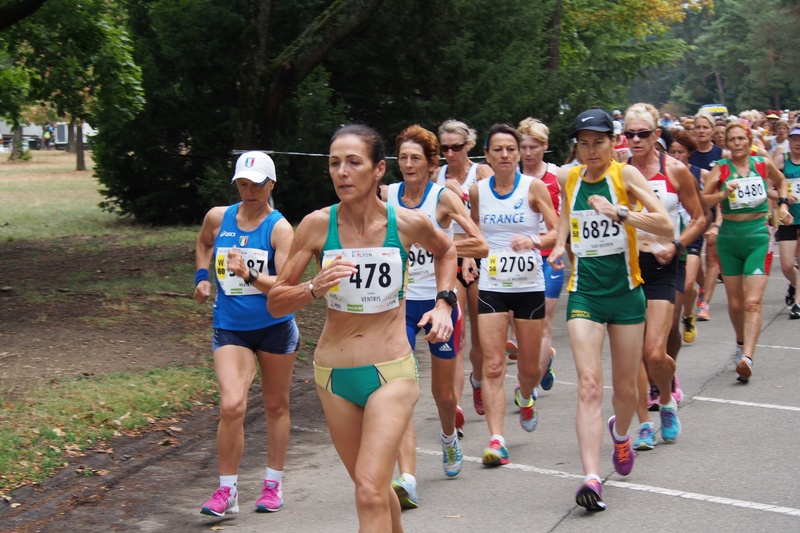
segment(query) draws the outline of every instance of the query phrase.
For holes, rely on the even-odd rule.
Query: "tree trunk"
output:
[[[560,49],[560,36],[562,9],[562,0],[556,0],[553,12],[547,27],[547,29],[550,33],[550,41],[548,53],[550,58],[549,64],[549,68],[552,73],[555,74],[559,71]]]
[[[326,10],[312,21],[306,29],[275,58],[268,61],[269,53],[266,37],[271,29],[267,26],[254,27],[261,22],[270,23],[272,2],[268,1],[255,13],[250,26],[243,33],[243,42],[258,42],[260,50],[252,50],[246,59],[240,75],[240,115],[234,147],[244,149],[271,148],[277,128],[280,110],[297,86],[315,67],[321,63],[333,47],[368,22],[383,0],[334,0]]]
[[[86,169],[84,153],[84,147],[82,137],[82,129],[83,121],[79,119],[77,122],[77,133],[75,141],[76,150],[76,171],[85,171]]]
[[[44,4],[46,0],[2,0],[0,3],[0,31],[24,19],[33,14]]]
[[[22,125],[13,128],[12,133],[11,148],[11,152],[9,160],[14,160],[22,158],[24,149],[23,145],[22,130]]]
[[[73,153],[75,149],[75,136],[74,119],[70,119],[67,127],[68,133],[68,138],[66,148],[67,153]]]

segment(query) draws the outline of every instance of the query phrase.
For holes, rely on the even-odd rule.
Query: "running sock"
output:
[[[402,472],[401,474],[401,478],[402,478],[411,485],[416,486],[416,481],[415,476],[411,474],[406,472]]]
[[[673,397],[670,394],[670,399],[669,403],[665,404],[661,404],[661,407],[664,408],[675,410],[677,410],[677,404]]]
[[[481,388],[481,380],[475,380],[473,375],[471,373],[470,378],[471,385],[475,388]]]
[[[612,432],[614,439],[618,442],[624,441],[628,438],[628,434],[622,435],[619,434],[616,429],[616,423],[614,423],[613,426]]]
[[[238,475],[230,475],[226,476],[220,475],[219,477],[220,483],[220,487],[225,486],[230,487],[231,491],[231,494],[235,494],[237,491]]]
[[[265,476],[265,480],[274,481],[278,482],[280,484],[282,481],[283,471],[279,471],[270,469],[271,468],[266,468]]]
[[[602,481],[600,477],[596,474],[589,474],[585,476],[584,483],[587,483],[592,480],[595,480],[601,483],[602,483]]]
[[[529,407],[534,404],[533,403],[533,399],[532,397],[528,398],[523,397],[521,391],[518,393],[519,397],[519,401],[520,407]]]
[[[736,340],[737,346],[743,347],[743,341],[741,341],[737,340],[737,342]]]
[[[455,440],[457,439],[457,432],[455,432],[451,435],[449,436],[445,435],[442,431],[441,436],[442,444],[446,445],[447,446],[452,445]]]
[[[502,435],[494,434],[493,434],[490,439],[490,441],[493,440],[498,440],[502,446],[505,446],[506,443],[504,438]]]

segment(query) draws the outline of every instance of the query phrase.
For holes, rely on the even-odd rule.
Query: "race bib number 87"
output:
[[[227,256],[230,248],[218,248],[215,260],[215,273],[220,286],[226,295],[231,296],[236,296],[261,294],[261,291],[251,285],[247,284],[242,278],[234,275],[229,272],[227,266]],[[268,263],[268,252],[264,250],[248,248],[238,248],[244,261],[248,268],[255,268],[260,273],[266,272]]]
[[[382,312],[399,306],[399,294],[405,283],[403,272],[402,257],[398,248],[369,248],[361,249],[328,250],[324,253],[322,263],[323,267],[330,263],[339,255],[345,260],[355,263],[357,271],[350,276],[341,279],[339,284],[330,289],[327,294],[327,304],[329,308],[352,313],[372,314]]]

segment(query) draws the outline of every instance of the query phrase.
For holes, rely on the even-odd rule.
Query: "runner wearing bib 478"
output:
[[[768,206],[769,183],[777,189],[780,221],[788,225],[793,221],[789,208],[787,180],[769,159],[749,155],[753,137],[749,127],[741,123],[730,123],[726,129],[726,141],[732,157],[720,161],[705,178],[703,196],[707,206],[721,204],[723,221],[716,240],[728,302],[729,314],[735,332],[737,345],[735,355],[737,380],[746,384],[752,375],[753,357],[762,322],[761,304],[769,273],[767,258],[770,237],[766,222]]]
[[[327,296],[326,320],[314,354],[315,380],[332,441],[355,486],[355,502],[361,531],[401,531],[400,503],[391,483],[397,452],[419,396],[417,366],[406,333],[405,269],[407,253],[414,242],[433,255],[437,293],[452,290],[456,280],[456,250],[452,240],[436,228],[425,214],[384,203],[377,195],[378,184],[386,172],[385,151],[379,134],[365,125],[349,125],[336,130],[329,148],[329,170],[340,204],[308,214],[299,225],[284,269],[270,295],[269,312],[278,315],[293,312],[315,299]],[[440,297],[432,310],[422,316],[417,326],[432,325],[424,340],[434,343],[444,342],[453,335],[452,300]],[[300,282],[312,257],[319,259],[322,268],[310,281]]]

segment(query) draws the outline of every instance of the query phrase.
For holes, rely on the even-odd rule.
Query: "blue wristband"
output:
[[[195,278],[195,283],[196,287],[201,281],[209,281],[209,270],[207,269],[199,269],[196,271]]]

